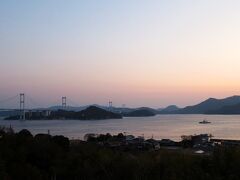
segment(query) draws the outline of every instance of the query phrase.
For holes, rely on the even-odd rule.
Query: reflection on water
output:
[[[131,118],[127,118],[110,120],[90,120],[86,121],[72,120],[56,120],[26,121],[11,121],[1,120],[0,125],[8,126],[12,125],[15,130],[18,131],[24,128],[30,130],[33,134],[40,133],[46,133],[49,129],[52,135],[62,135],[66,136],[70,138],[77,138],[82,139],[86,133],[107,133],[116,134],[120,132],[125,132],[138,136],[144,134],[144,137],[149,138],[153,136],[156,139],[168,138],[176,140],[180,140],[180,135],[187,135],[205,133],[210,133],[217,138],[240,139],[240,115],[233,116],[213,115],[159,115],[154,117]],[[212,123],[210,124],[199,124],[198,122],[203,120],[204,118]]]

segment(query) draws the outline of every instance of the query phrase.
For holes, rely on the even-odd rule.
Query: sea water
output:
[[[0,126],[5,126],[9,127],[11,125],[16,132],[22,129],[26,129],[30,130],[33,134],[42,133],[48,133],[48,131],[53,135],[63,135],[68,137],[71,139],[83,139],[84,135],[88,133],[98,133],[96,134],[105,133],[117,134],[120,133],[131,134],[137,136],[144,136],[145,138],[164,139],[180,140],[182,135],[189,135],[206,133],[211,134],[216,138],[235,139],[240,139],[240,115],[158,115],[151,117],[128,117],[121,119],[97,120],[28,120],[24,121],[14,120],[0,120]],[[199,124],[200,120],[201,121],[205,119],[211,122],[210,124]]]

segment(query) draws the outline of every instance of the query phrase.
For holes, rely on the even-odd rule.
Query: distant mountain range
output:
[[[240,103],[237,103],[239,104],[229,106],[225,106],[221,108],[220,109],[207,111],[206,114],[224,114],[228,115],[227,114],[229,115],[240,114]]]
[[[103,106],[95,104],[86,106],[74,107],[69,106],[65,109],[64,109],[60,106],[54,106],[47,108],[39,108],[34,110],[47,110],[58,111],[56,110],[72,111],[77,112],[82,111],[92,106],[124,116],[132,117],[136,117],[153,116],[157,114],[240,114],[240,96],[234,96],[229,97],[222,99],[210,98],[198,104],[181,108],[180,108],[175,105],[171,105],[165,108],[161,108],[157,109],[146,107],[133,108],[123,107],[111,107]],[[14,110],[8,111],[0,110],[0,116],[4,117],[17,115],[20,112]]]
[[[240,104],[240,96],[233,96],[222,99],[220,99],[210,98],[196,105],[190,106],[174,111],[174,113],[179,114],[231,114],[232,111],[235,111],[237,105]]]
[[[182,108],[180,108],[175,105],[171,105],[167,107],[162,109],[158,109],[158,114],[227,114],[225,115],[232,114],[240,114],[240,96],[235,95],[235,96],[228,97],[223,99],[210,98],[200,103],[195,105],[189,106]]]
[[[162,109],[158,110],[158,114],[172,114],[181,109],[175,105],[171,105],[167,107]]]
[[[124,116],[147,116],[151,114],[155,114],[153,115],[160,114],[240,114],[240,96],[235,95],[235,96],[228,97],[223,99],[210,98],[198,104],[190,106],[187,106],[183,108],[179,108],[179,107],[175,105],[171,105],[165,108],[161,108],[157,109],[147,107],[133,108],[124,108],[112,107],[110,110],[108,107],[96,105],[94,106],[108,110],[113,112],[122,114]],[[79,107],[79,109],[83,109],[89,106],[84,106],[86,107]]]

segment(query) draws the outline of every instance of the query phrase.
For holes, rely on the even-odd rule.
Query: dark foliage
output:
[[[0,145],[0,180],[7,180],[70,180],[113,180],[167,180],[236,180],[240,179],[240,148],[216,148],[212,155],[205,156],[166,150],[162,150],[154,152],[129,152],[97,146],[94,142],[86,142],[70,143],[68,139],[62,136],[52,136],[44,134],[39,134],[33,137],[30,132],[25,129],[18,133],[1,132]],[[123,138],[122,134],[115,136],[109,134],[100,138]]]

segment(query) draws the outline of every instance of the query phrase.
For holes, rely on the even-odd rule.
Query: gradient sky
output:
[[[161,107],[171,104],[182,106],[196,103],[210,97],[220,98],[240,93],[240,0],[224,0],[163,0],[84,0],[69,0],[42,0],[38,1],[28,0],[1,0],[0,6],[0,100],[24,92],[34,101],[36,106],[48,106],[61,102],[61,96],[67,96],[75,104],[82,105],[96,103],[105,105],[111,99],[116,107],[125,104],[132,107],[142,106]]]

